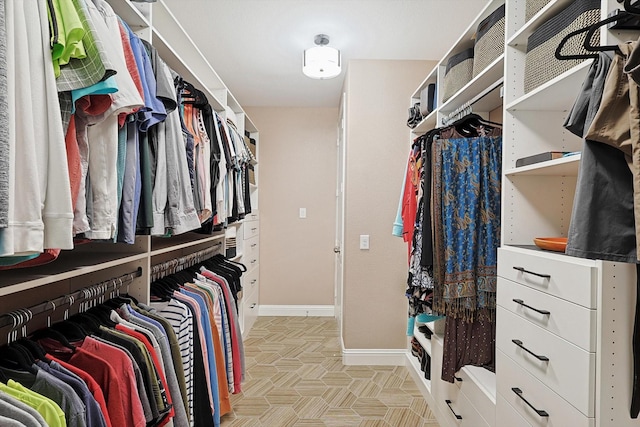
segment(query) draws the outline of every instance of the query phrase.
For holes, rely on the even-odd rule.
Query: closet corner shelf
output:
[[[200,234],[193,232],[190,232],[167,238],[161,237],[152,237],[152,249],[150,255],[152,256],[170,252],[191,247],[205,243],[218,241],[224,239],[224,233],[220,233],[213,235]]]
[[[554,16],[560,11],[568,6],[573,0],[553,0],[546,5],[517,31],[516,31],[512,37],[507,40],[507,45],[514,47],[516,46],[522,49],[525,49],[530,35],[545,22],[549,19]]]
[[[509,103],[505,109],[510,112],[519,111],[568,111],[574,102],[591,64],[592,60],[586,60],[578,65],[519,98]]]
[[[43,266],[16,270],[3,271],[0,281],[0,297],[22,291],[48,285],[52,283],[119,266],[134,262],[146,260],[148,256],[147,252],[125,256],[120,252],[79,252],[73,251],[62,251],[57,260]]]
[[[526,166],[508,169],[504,172],[505,176],[577,176],[581,157],[581,154],[578,154],[558,159],[546,161]]]
[[[420,344],[429,355],[432,355],[432,349],[431,340],[426,338],[424,334],[420,332],[418,328],[421,325],[415,324],[414,327],[413,336],[417,339]],[[434,335],[435,334],[432,334],[432,339]]]
[[[486,396],[488,396],[494,405],[496,404],[496,374],[482,367],[468,365],[461,368],[474,383],[483,391]]]
[[[431,381],[424,378],[424,374],[420,366],[418,359],[412,355],[409,350],[407,356],[410,366],[407,367],[415,382],[420,387],[421,385],[425,387],[428,394],[431,394]],[[424,393],[424,389],[420,391]]]
[[[503,78],[504,70],[504,53],[497,58],[485,69],[456,93],[437,110],[444,115],[455,110],[463,105],[468,101],[481,93],[486,89],[494,84]],[[474,111],[490,111],[501,106],[502,102],[499,92],[494,96],[486,96],[474,104]],[[491,94],[495,93],[492,90]]]

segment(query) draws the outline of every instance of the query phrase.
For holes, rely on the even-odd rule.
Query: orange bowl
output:
[[[535,245],[542,249],[547,250],[559,252],[565,252],[567,244],[567,237],[544,237],[542,238],[534,238],[533,240]]]

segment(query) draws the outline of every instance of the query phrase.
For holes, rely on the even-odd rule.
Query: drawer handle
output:
[[[255,231],[258,229],[255,227],[250,229],[252,230],[250,231]]]
[[[454,375],[454,380],[458,382],[463,382],[463,379]]]
[[[550,315],[550,312],[546,310],[543,310],[537,309],[524,303],[524,301],[520,299],[513,299],[513,303],[514,302],[522,306],[527,308],[544,315]]]
[[[251,260],[251,264],[253,264],[258,261],[255,259],[253,260]]]
[[[462,420],[462,416],[457,414],[456,414],[451,405],[452,401],[447,399],[445,401],[451,411],[457,420]]]
[[[257,246],[258,245],[254,243],[254,244],[251,245],[251,248],[253,248]]]
[[[255,308],[257,304],[255,303],[253,303],[250,307],[251,309]]]
[[[257,279],[253,279],[251,282],[252,285],[256,283],[257,281]]]
[[[511,390],[521,399],[532,409],[541,417],[548,417],[549,415],[546,411],[537,409],[527,400],[522,396],[523,391],[515,387]]]
[[[532,355],[536,358],[541,361],[549,361],[549,358],[545,356],[538,355],[534,353],[530,350],[525,347],[524,346],[522,340],[512,339],[512,342],[525,351]]]
[[[513,269],[517,270],[523,273],[534,275],[543,278],[550,279],[551,276],[547,274],[542,274],[526,270],[526,269],[522,267],[518,267],[514,266]]]

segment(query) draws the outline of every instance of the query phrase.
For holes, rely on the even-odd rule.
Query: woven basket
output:
[[[505,31],[505,5],[503,4],[486,18],[480,22],[477,28],[477,34],[474,49],[474,56],[472,77],[475,77],[497,58],[504,53]]]
[[[527,22],[538,12],[546,5],[552,1],[550,0],[526,0],[525,15],[525,22]]]
[[[449,58],[446,66],[443,87],[443,102],[445,102],[472,79],[473,69],[473,60],[474,52],[472,47],[463,51]]]
[[[600,0],[575,0],[564,10],[540,26],[528,39],[527,51],[525,63],[524,90],[527,93],[584,61],[580,59],[572,60],[559,60],[555,58],[555,51],[563,37],[573,31],[587,27],[599,21],[600,17]],[[580,54],[587,53],[583,46],[584,36],[582,37],[574,37],[566,43],[563,53],[568,54]],[[599,44],[599,32],[593,39],[593,44]]]

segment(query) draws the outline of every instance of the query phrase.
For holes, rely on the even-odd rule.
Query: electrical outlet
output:
[[[303,219],[307,217],[307,212],[306,208],[300,208],[299,211],[299,218]]]

